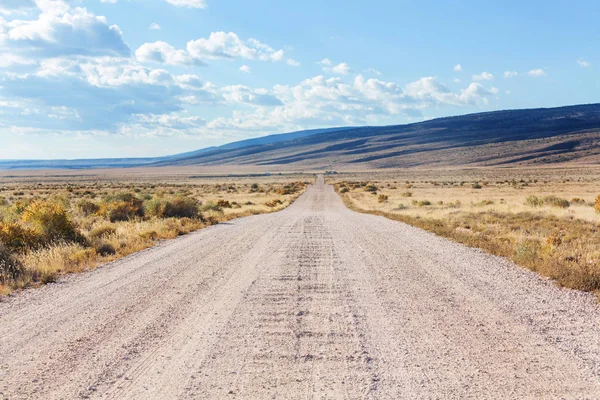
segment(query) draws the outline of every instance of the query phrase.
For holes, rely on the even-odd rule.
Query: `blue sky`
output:
[[[401,124],[443,116],[500,109],[542,107],[599,102],[600,3],[594,0],[572,2],[546,1],[458,2],[385,0],[370,2],[331,0],[291,2],[252,0],[0,0],[0,159],[152,156],[172,154],[257,136],[303,129],[337,126]]]

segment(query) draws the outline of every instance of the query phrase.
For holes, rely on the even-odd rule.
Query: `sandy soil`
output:
[[[294,205],[279,213],[246,218],[208,228],[107,265],[91,273],[72,276],[59,283],[26,292],[0,303],[0,399],[72,399],[81,398],[142,399],[201,398],[219,399],[308,398],[600,398],[600,309],[594,296],[562,289],[503,260],[440,238],[404,224],[347,210],[331,187],[318,180]]]

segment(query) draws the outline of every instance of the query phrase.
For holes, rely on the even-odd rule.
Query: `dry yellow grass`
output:
[[[236,218],[281,210],[293,202],[303,191],[310,177],[305,176],[303,181],[280,178],[224,179],[217,183],[213,179],[155,182],[116,180],[108,182],[88,181],[69,182],[43,181],[0,186],[0,295],[7,295],[12,290],[55,281],[60,275],[93,269],[101,263],[113,260],[152,246],[157,240],[174,238],[201,228]]]
[[[335,176],[336,187],[348,206],[358,211],[380,215],[414,225],[471,246],[482,248],[494,254],[507,257],[519,264],[553,279],[563,286],[594,292],[600,291],[600,216],[593,207],[600,190],[600,170],[583,176],[573,169],[571,175],[553,170],[503,170],[477,171],[456,171],[456,179],[446,176],[439,178],[433,172],[422,175],[417,179],[388,173],[371,174],[368,179],[363,175]]]

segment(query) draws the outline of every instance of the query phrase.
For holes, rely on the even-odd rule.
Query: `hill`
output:
[[[178,157],[152,164],[164,166],[207,165],[252,165],[280,167],[327,168],[339,167],[360,168],[373,168],[435,166],[529,164],[559,163],[568,161],[597,162],[600,158],[600,104],[592,104],[554,108],[498,111],[442,118],[413,124],[377,127],[359,127],[321,133],[286,141],[235,148],[221,148],[189,156]]]
[[[256,166],[266,170],[303,169],[350,169],[459,166],[534,165],[570,162],[595,163],[600,161],[600,103],[552,108],[498,111],[441,118],[405,125],[337,128],[309,130],[266,136],[164,157],[84,160],[0,160],[0,169],[26,169],[59,168],[74,169],[152,166]]]

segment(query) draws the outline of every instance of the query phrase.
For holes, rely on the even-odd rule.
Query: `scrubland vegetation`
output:
[[[450,177],[436,178],[434,173],[414,179],[387,174],[371,174],[370,179],[360,174],[347,178],[337,178],[336,188],[348,206],[354,210],[383,216],[419,227],[470,246],[481,248],[493,254],[507,257],[519,264],[554,280],[561,285],[600,294],[600,176],[594,173],[583,176],[574,171],[569,175],[543,171],[530,174],[524,170],[504,171],[494,180],[494,173],[489,173],[482,179],[472,173],[454,180]]]
[[[116,259],[151,246],[161,239],[170,239],[201,228],[238,217],[280,210],[288,205],[303,192],[307,182],[296,181],[280,182],[242,182],[212,183],[143,183],[109,182],[47,183],[7,184],[0,186],[0,295],[29,286],[55,281],[60,275],[92,269],[100,263]]]

